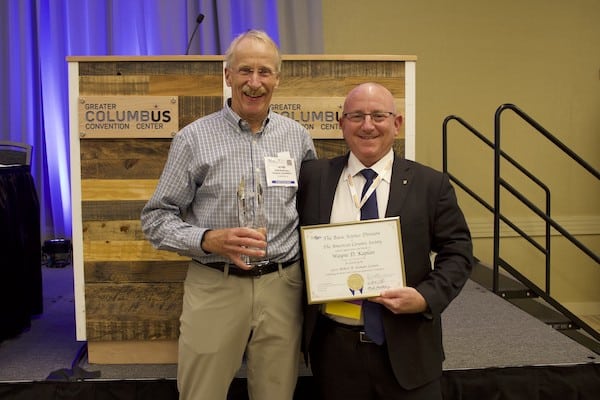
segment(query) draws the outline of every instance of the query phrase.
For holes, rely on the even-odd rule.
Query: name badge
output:
[[[297,180],[295,162],[287,152],[279,153],[277,157],[265,157],[265,165],[267,184],[269,186],[278,186],[297,187]]]

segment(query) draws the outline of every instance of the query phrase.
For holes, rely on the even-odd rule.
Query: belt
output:
[[[365,333],[363,325],[350,325],[341,323],[334,320],[328,317],[323,315],[320,319],[325,327],[338,333],[348,336],[354,336],[361,343],[377,344]]]
[[[274,272],[278,270],[280,263],[282,269],[294,264],[299,261],[288,261],[279,263],[277,262],[270,262],[264,265],[259,265],[247,270],[242,269],[238,267],[234,264],[219,262],[211,263],[204,263],[194,260],[200,264],[221,271],[225,271],[225,267],[229,265],[228,272],[231,276],[232,275],[244,277],[257,277]]]

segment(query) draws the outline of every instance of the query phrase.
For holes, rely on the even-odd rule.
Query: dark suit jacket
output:
[[[389,198],[385,217],[400,217],[407,287],[413,287],[421,293],[427,302],[429,309],[426,313],[395,315],[384,307],[383,320],[387,346],[393,371],[399,383],[406,389],[415,388],[441,376],[444,356],[442,342],[441,313],[458,294],[469,277],[472,267],[472,246],[470,233],[463,215],[457,204],[456,196],[447,176],[426,166],[394,156]],[[349,154],[329,160],[323,159],[303,163],[300,174],[297,198],[301,226],[329,223],[337,184]],[[303,352],[307,355],[311,339],[319,313],[319,305],[306,305],[303,337]],[[430,259],[430,251],[437,253],[432,270]]]

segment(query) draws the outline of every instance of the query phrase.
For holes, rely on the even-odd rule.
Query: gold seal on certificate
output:
[[[359,274],[356,273],[349,275],[347,281],[348,287],[353,296],[358,293],[362,294],[364,282],[364,278]]]
[[[342,223],[305,226],[301,227],[301,236],[308,300],[311,305],[333,301],[358,299],[379,296],[383,290],[395,287],[403,287],[405,283],[404,267],[399,217]]]

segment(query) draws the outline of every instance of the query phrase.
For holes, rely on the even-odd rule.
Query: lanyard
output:
[[[384,174],[388,172],[391,168],[392,160],[389,160],[384,169],[382,173],[378,175],[360,201],[354,184],[352,175],[348,174],[347,182],[356,208],[360,210],[361,208],[377,188],[381,182]]]

